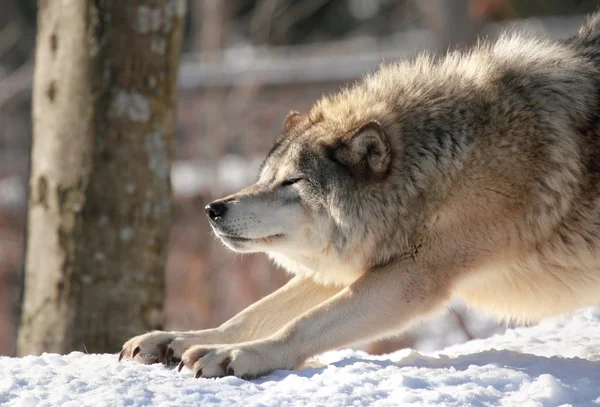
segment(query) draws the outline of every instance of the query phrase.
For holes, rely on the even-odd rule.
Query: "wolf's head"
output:
[[[393,223],[389,208],[393,193],[387,180],[392,170],[392,158],[395,153],[384,125],[373,119],[337,122],[327,119],[323,114],[314,112],[304,115],[293,112],[286,117],[283,132],[264,162],[257,182],[235,194],[208,204],[205,209],[213,229],[222,242],[236,252],[266,252],[281,262],[282,256],[311,269],[319,268],[318,261],[325,259],[346,267],[350,263],[357,268],[363,267],[368,260],[364,253],[373,253],[372,247],[378,243],[376,230]]]
[[[315,102],[306,114],[290,113],[285,119],[282,133],[264,162],[257,183],[235,194],[207,205],[206,211],[215,232],[230,249],[239,252],[265,252],[291,271],[305,266],[307,272],[320,273],[329,269],[351,270],[352,275],[386,263],[418,244],[418,229],[445,198],[452,179],[460,170],[460,157],[467,153],[475,116],[482,117],[471,102],[473,86],[466,86],[464,78],[448,65],[437,66],[426,56],[413,63],[391,64],[336,93],[325,95]]]

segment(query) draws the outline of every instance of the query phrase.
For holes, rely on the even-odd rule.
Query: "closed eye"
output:
[[[325,149],[325,155],[327,159],[328,159],[336,165],[343,168],[347,169],[348,167],[338,160],[335,153],[337,147],[329,147]]]
[[[292,185],[302,180],[302,178],[291,178],[293,179],[289,179],[282,182],[281,185],[283,187]]]

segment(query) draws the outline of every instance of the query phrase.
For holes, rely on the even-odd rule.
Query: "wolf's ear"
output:
[[[288,131],[298,123],[302,118],[302,114],[296,111],[290,111],[286,116],[284,120],[283,127],[284,132]]]
[[[334,159],[342,165],[348,167],[355,177],[366,178],[379,178],[386,174],[390,166],[391,160],[391,150],[386,132],[378,121],[373,120],[364,124],[353,134],[349,140],[336,148],[334,152]]]

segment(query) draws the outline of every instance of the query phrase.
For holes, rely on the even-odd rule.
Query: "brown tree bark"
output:
[[[177,74],[186,0],[40,0],[33,102],[34,121],[24,298],[18,344],[19,355],[84,350],[91,352],[116,352],[128,337],[161,327],[164,287],[164,271],[171,211],[169,175],[173,144]]]

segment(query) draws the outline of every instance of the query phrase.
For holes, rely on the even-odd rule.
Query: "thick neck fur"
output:
[[[520,119],[527,115],[527,120],[547,129],[546,140],[525,139],[523,147],[535,149],[532,144],[551,146],[538,149],[535,154],[553,156],[552,145],[561,144],[561,151],[576,155],[578,146],[562,137],[575,123],[587,120],[590,114],[589,87],[594,85],[596,69],[590,61],[578,55],[568,44],[508,35],[492,45],[482,44],[468,53],[454,53],[437,62],[426,54],[411,62],[403,62],[382,66],[379,70],[336,94],[327,96],[315,103],[308,115],[310,122],[327,128],[333,133],[343,134],[370,120],[377,120],[387,132],[394,157],[391,171],[386,179],[362,189],[362,193],[363,207],[374,206],[387,215],[384,219],[372,213],[367,218],[378,222],[362,225],[362,233],[353,232],[357,242],[348,242],[346,254],[355,263],[356,253],[370,253],[364,260],[364,268],[371,268],[412,252],[418,245],[419,231],[427,227],[454,189],[464,166],[495,157],[486,157],[486,146],[501,144],[505,134],[528,131],[518,128]],[[540,176],[546,173],[563,174],[555,179],[568,191],[576,187],[569,184],[569,177],[577,176],[577,167],[565,172],[561,160],[566,157],[553,157],[546,168],[531,167]],[[568,210],[568,202],[558,199],[557,219]],[[516,159],[515,170],[530,164],[528,155]],[[531,226],[552,229],[552,225],[539,225],[532,217]],[[574,72],[580,80],[571,80]],[[395,212],[385,211],[393,207]]]

